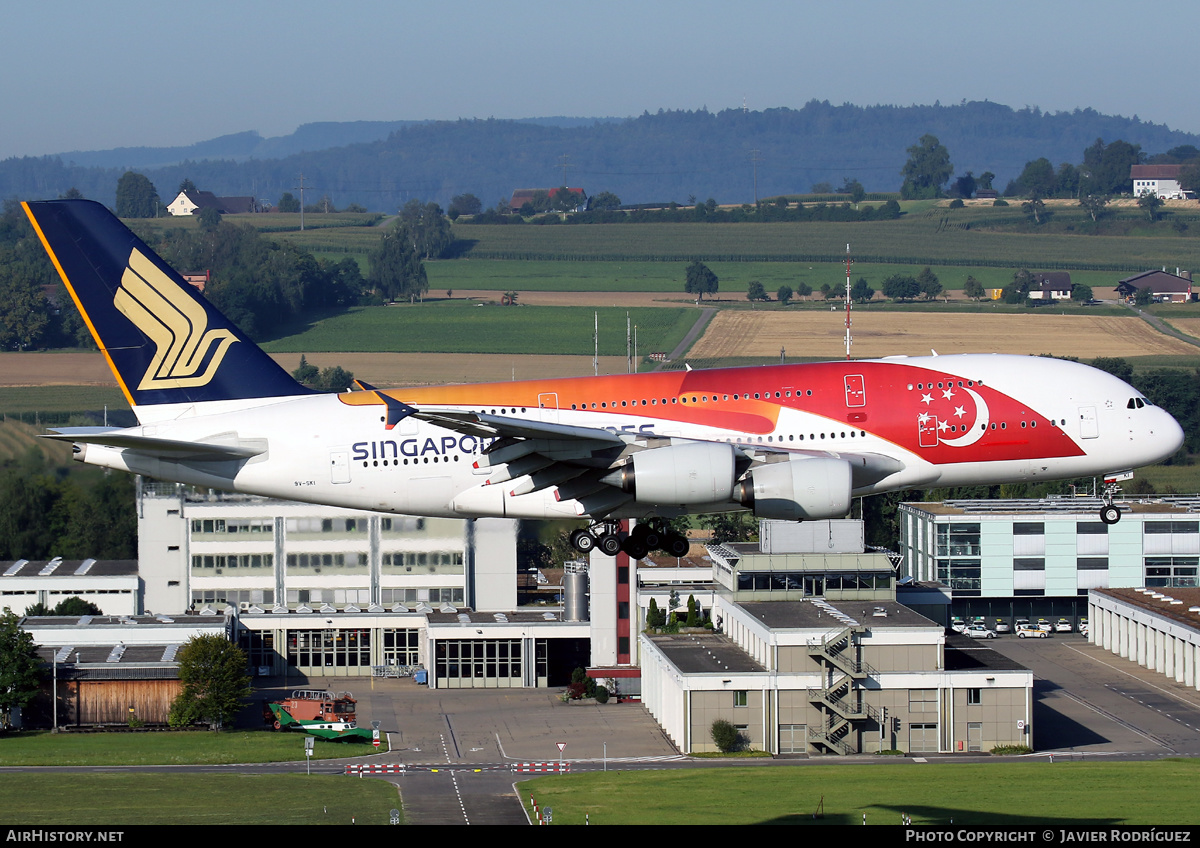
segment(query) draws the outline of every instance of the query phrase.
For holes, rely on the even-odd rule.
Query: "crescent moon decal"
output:
[[[978,441],[986,431],[989,423],[989,409],[983,398],[976,392],[969,388],[963,388],[974,400],[977,412],[975,423],[970,427],[965,435],[954,439],[940,439],[941,443],[953,447],[966,447],[972,445]]]

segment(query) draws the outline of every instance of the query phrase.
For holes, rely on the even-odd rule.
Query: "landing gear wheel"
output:
[[[645,557],[650,552],[647,546],[639,537],[631,535],[621,543],[620,548],[632,559],[639,560]]]
[[[684,536],[674,533],[669,533],[664,540],[663,545],[663,549],[671,556],[678,558],[686,556],[690,548],[690,543]]]
[[[597,546],[597,538],[585,529],[577,529],[570,534],[569,541],[574,548],[581,553],[585,554],[589,553]]]
[[[639,540],[648,551],[660,548],[662,544],[662,533],[651,524],[639,524],[630,534],[630,538]]]
[[[1119,508],[1112,504],[1107,504],[1101,508],[1099,515],[1102,522],[1107,525],[1113,525],[1119,522],[1121,515]]]
[[[600,537],[597,542],[597,546],[602,553],[608,556],[615,556],[621,551],[621,540],[619,536],[613,533],[609,533]]]

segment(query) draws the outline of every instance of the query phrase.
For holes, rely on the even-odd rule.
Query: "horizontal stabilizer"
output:
[[[109,428],[62,428],[42,437],[80,444],[94,444],[114,448],[132,450],[162,459],[213,461],[248,459],[266,452],[266,446],[247,446],[233,442],[229,444],[189,442],[143,436],[133,431]]]

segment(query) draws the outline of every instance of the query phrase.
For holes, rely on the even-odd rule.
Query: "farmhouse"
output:
[[[253,197],[217,197],[213,193],[204,191],[181,191],[177,196],[167,207],[169,213],[174,216],[186,216],[195,214],[202,209],[212,208],[224,214],[243,213],[255,211],[255,201]]]
[[[562,187],[556,187],[548,189],[520,189],[514,190],[510,201],[510,210],[518,213],[526,203],[533,203],[536,196],[540,193],[545,193],[553,202]],[[580,211],[586,205],[587,196],[583,188],[575,187],[566,187],[567,191],[576,197],[578,203],[571,211]]]
[[[1120,280],[1116,289],[1120,298],[1131,301],[1139,290],[1149,289],[1154,299],[1164,302],[1185,303],[1193,300],[1191,279],[1177,274],[1170,274],[1165,269],[1145,272]]]
[[[1160,164],[1156,165],[1131,165],[1131,176],[1134,196],[1139,197],[1144,194],[1151,193],[1158,195],[1162,200],[1175,199],[1184,199],[1186,195],[1179,182],[1180,174],[1184,166],[1177,164]]]

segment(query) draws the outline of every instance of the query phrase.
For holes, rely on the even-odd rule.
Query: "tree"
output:
[[[615,210],[621,206],[621,201],[619,197],[611,192],[603,191],[593,196],[590,200],[589,208],[600,210]]]
[[[1091,218],[1093,222],[1097,221],[1099,217],[1105,213],[1105,208],[1109,201],[1108,196],[1096,195],[1088,195],[1079,199],[1079,204],[1084,208]]]
[[[809,297],[812,293],[812,287],[808,284],[804,282],[797,282],[796,295],[805,298]]]
[[[750,513],[744,512],[729,512],[708,514],[699,516],[698,522],[701,527],[711,531],[713,543],[741,542],[758,540],[758,523]],[[677,600],[671,604],[673,608],[679,604]]]
[[[779,303],[786,305],[793,296],[793,291],[791,287],[783,284],[777,291],[777,299]]]
[[[468,193],[454,196],[447,211],[448,216],[454,220],[463,215],[478,215],[482,210],[482,201],[475,195]]]
[[[218,209],[211,207],[204,207],[198,215],[200,228],[205,231],[211,231],[216,229],[221,223],[221,213]]]
[[[970,170],[966,174],[956,179],[953,185],[953,193],[960,198],[969,199],[974,196],[976,188],[976,181]]]
[[[1021,269],[1014,273],[1012,282],[1003,288],[1001,297],[1004,302],[1010,304],[1023,304],[1028,302],[1029,294],[1035,282],[1033,274],[1026,269]]]
[[[1137,203],[1140,208],[1146,211],[1151,222],[1158,220],[1160,208],[1165,204],[1155,191],[1145,191],[1139,197]]]
[[[154,185],[144,175],[128,170],[120,178],[117,185],[115,210],[118,217],[127,218],[152,218],[157,216],[161,203]]]
[[[6,606],[0,616],[0,728],[7,729],[11,724],[13,711],[28,705],[37,694],[42,674],[41,666],[31,634],[20,628],[18,617]]]
[[[715,719],[712,724],[710,731],[713,741],[721,752],[728,753],[736,748],[740,740],[740,733],[733,724],[724,719]]]
[[[438,205],[433,202],[422,204],[418,199],[412,199],[400,211],[400,232],[407,236],[421,259],[443,258],[453,241],[449,222]]]
[[[102,615],[102,610],[95,604],[76,596],[72,596],[59,601],[50,614],[61,616],[71,616]]]
[[[985,171],[979,176],[976,187],[976,190],[992,191],[993,190],[992,182],[996,176],[993,172]]]
[[[964,284],[963,291],[965,296],[975,300],[979,300],[985,296],[985,291],[983,285],[970,274]]]
[[[1041,224],[1041,218],[1045,212],[1045,205],[1039,196],[1034,195],[1026,202],[1022,204],[1022,211],[1027,215],[1033,218],[1035,224]]]
[[[932,271],[930,267],[926,266],[916,278],[921,293],[929,300],[936,298],[942,291],[943,287],[938,278]]]
[[[1089,303],[1093,297],[1093,291],[1090,286],[1082,284],[1075,284],[1072,288],[1071,299],[1083,305]]]
[[[200,721],[218,730],[233,719],[241,708],[243,700],[251,695],[250,678],[246,671],[246,655],[240,648],[227,640],[223,635],[209,634],[191,637],[177,653],[182,691],[172,704],[170,711],[170,721],[173,726],[182,726]]]
[[[760,281],[754,280],[749,283],[746,296],[749,301],[767,301],[769,298],[765,291],[764,287]]]
[[[920,292],[920,287],[916,279],[909,275],[893,274],[884,280],[882,290],[884,296],[897,301],[910,300],[916,297]]]
[[[704,264],[697,259],[687,266],[686,273],[685,292],[697,295],[697,302],[703,299],[704,294],[712,294],[718,291],[719,281],[716,275]]]
[[[1056,184],[1056,179],[1053,167],[1050,161],[1044,157],[1033,161],[1027,162],[1024,169],[1016,181],[1020,192],[1026,196],[1041,197],[1051,196],[1054,192]]]
[[[1134,145],[1118,140],[1106,145],[1101,138],[1084,151],[1084,162],[1080,172],[1079,194],[1115,195],[1129,192],[1131,167],[1144,161],[1145,155],[1141,152],[1140,145]]]
[[[300,202],[292,193],[285,192],[281,197],[278,204],[278,210],[282,213],[299,213],[301,210]]]
[[[370,265],[368,280],[372,287],[387,300],[393,300],[406,298],[411,301],[428,290],[428,280],[421,258],[405,225],[401,221],[383,235],[368,257]]]
[[[875,294],[875,290],[869,286],[865,278],[861,277],[852,285],[850,294],[853,301],[859,303],[865,303],[870,301]]]
[[[931,133],[920,137],[918,144],[908,148],[909,158],[901,171],[904,181],[900,192],[904,199],[918,199],[939,197],[942,193],[941,188],[954,172],[947,149]]]

